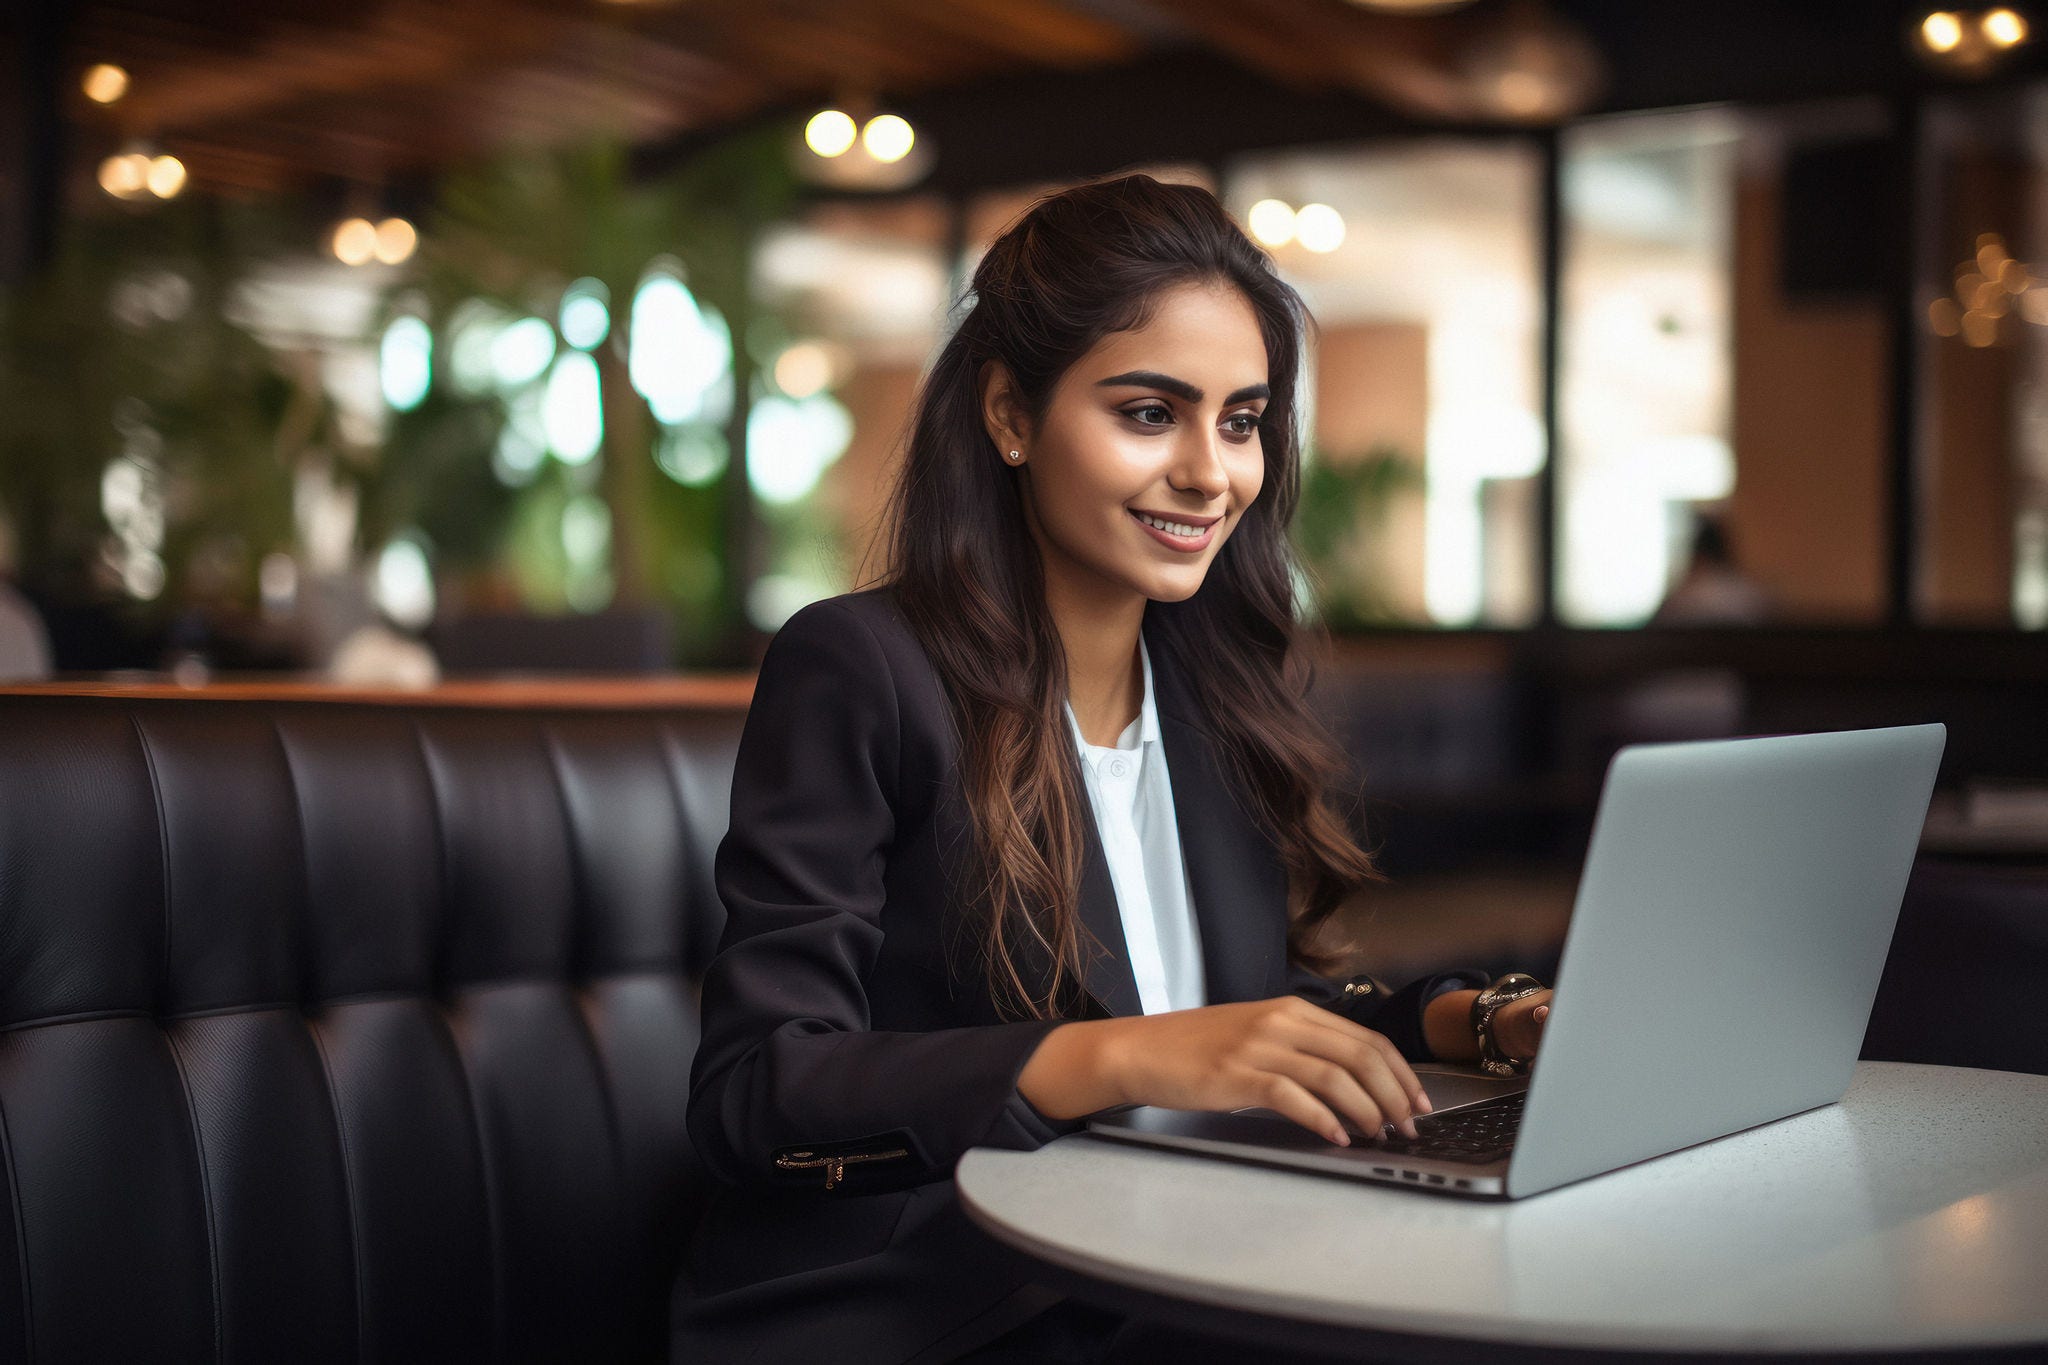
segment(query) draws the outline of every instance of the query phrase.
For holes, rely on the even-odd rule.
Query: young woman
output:
[[[1308,707],[1287,532],[1299,489],[1296,380],[1307,310],[1207,191],[1136,175],[1087,184],[1041,200],[987,251],[970,285],[974,302],[923,383],[888,516],[886,581],[800,609],[775,636],[759,671],[714,874],[729,920],[705,980],[687,1123],[698,1153],[719,1185],[678,1284],[674,1359],[863,1362],[1095,1359],[1123,1323],[1034,1285],[1029,1266],[971,1226],[957,1204],[951,1172],[968,1147],[1035,1148],[1121,1102],[1219,1110],[1264,1105],[1339,1144],[1428,1112],[1410,1060],[1476,1058],[1469,1008],[1485,974],[1447,971],[1390,993],[1372,977],[1328,978],[1344,957],[1319,942],[1343,899],[1380,875],[1330,805],[1344,757]],[[1548,991],[1500,1008],[1490,1039],[1508,1057],[1534,1056]]]

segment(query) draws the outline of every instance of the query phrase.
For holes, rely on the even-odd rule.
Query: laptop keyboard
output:
[[[1397,1133],[1374,1141],[1374,1145],[1390,1153],[1478,1164],[1494,1161],[1506,1156],[1514,1140],[1522,1116],[1526,1091],[1518,1091],[1437,1115],[1417,1115],[1416,1124],[1419,1137],[1411,1140]]]

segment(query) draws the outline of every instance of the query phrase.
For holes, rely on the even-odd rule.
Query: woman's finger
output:
[[[1377,1136],[1394,1118],[1345,1066],[1339,1062],[1304,1052],[1296,1052],[1275,1059],[1273,1066],[1296,1081],[1368,1137]]]
[[[1337,1145],[1350,1145],[1350,1139],[1335,1114],[1306,1088],[1285,1074],[1270,1071],[1264,1075],[1261,1099],[1264,1106],[1271,1109],[1308,1130],[1321,1135]]]
[[[1330,1010],[1312,1006],[1312,1021],[1348,1040],[1373,1047],[1383,1059],[1413,1108],[1425,1113],[1430,1112],[1425,1091],[1417,1075],[1392,1041],[1382,1034]]]
[[[1392,1123],[1410,1137],[1416,1136],[1412,1119],[1417,1109],[1413,1098],[1380,1050],[1367,1040],[1361,1040],[1330,1030],[1314,1030],[1303,1035],[1301,1057],[1312,1057],[1348,1080],[1347,1093],[1354,1088],[1375,1107],[1365,1131],[1377,1133],[1382,1123]],[[1289,1071],[1301,1079],[1300,1072]]]

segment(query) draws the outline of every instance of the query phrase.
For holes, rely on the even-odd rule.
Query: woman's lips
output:
[[[1221,522],[1220,520],[1201,530],[1198,535],[1191,537],[1180,536],[1163,530],[1145,521],[1134,511],[1129,511],[1130,515],[1140,528],[1157,542],[1171,549],[1185,553],[1198,553],[1207,547]]]

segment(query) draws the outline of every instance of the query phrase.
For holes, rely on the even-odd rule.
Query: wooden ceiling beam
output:
[[[902,32],[863,32],[849,16],[849,7],[833,7],[817,18],[794,12],[788,3],[765,3],[736,8],[713,24],[698,10],[674,11],[675,18],[689,23],[662,24],[658,30],[666,40],[711,56],[762,87],[761,107],[804,94],[838,87],[845,82],[893,87],[921,78],[920,61],[926,56],[904,44]]]
[[[1343,85],[1340,70],[1328,45],[1307,42],[1298,30],[1292,7],[1262,4],[1256,8],[1229,0],[1176,0],[1173,13],[1193,35],[1217,52],[1289,88],[1312,93]]]
[[[920,27],[958,37],[1019,62],[1071,69],[1114,63],[1135,56],[1144,43],[1124,27],[1052,4],[1018,4],[1011,0],[953,0],[939,5],[923,0],[894,0],[879,7],[887,22],[900,21],[906,31]]]
[[[510,0],[453,0],[436,6],[396,5],[372,9],[363,25],[341,29],[291,26],[262,37],[248,52],[222,52],[138,83],[116,111],[138,131],[203,128],[322,96],[360,96],[409,85],[428,85],[455,80],[468,71],[500,67],[509,61],[547,52],[562,43],[572,27],[563,16]]]
[[[1310,91],[1335,88],[1376,98],[1408,115],[1456,121],[1475,114],[1468,88],[1455,71],[1458,52],[1501,19],[1490,11],[1422,17],[1381,14],[1327,0],[1266,0],[1254,11],[1231,0],[1176,0],[1175,14],[1220,55],[1246,62],[1274,79]]]

